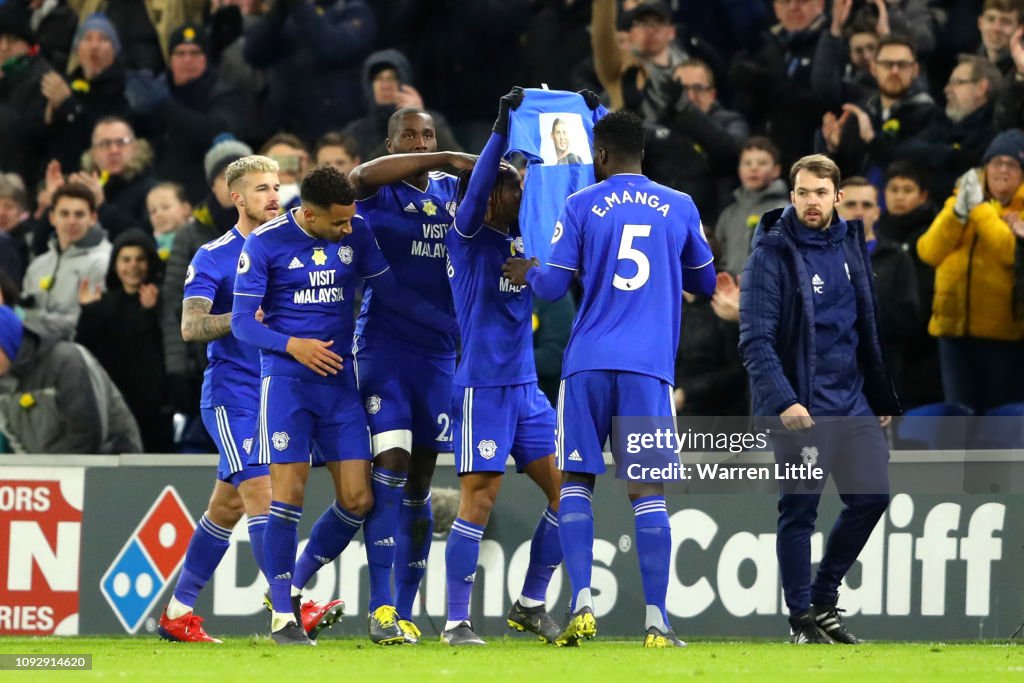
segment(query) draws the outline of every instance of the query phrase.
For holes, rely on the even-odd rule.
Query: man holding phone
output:
[[[389,154],[384,142],[388,136],[388,120],[398,109],[411,108],[424,110],[432,117],[436,135],[438,151],[462,151],[443,116],[435,111],[425,109],[422,96],[412,84],[412,70],[406,56],[397,50],[389,49],[372,53],[363,64],[363,87],[367,110],[365,116],[350,123],[343,132],[358,141],[360,157],[364,162]]]

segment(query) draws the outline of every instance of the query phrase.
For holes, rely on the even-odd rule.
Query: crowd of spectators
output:
[[[199,246],[231,228],[236,216],[222,176],[227,164],[256,150],[281,164],[282,207],[293,206],[303,174],[318,163],[345,170],[385,153],[386,118],[399,107],[422,107],[433,114],[439,149],[478,151],[491,126],[493,102],[513,85],[599,92],[609,107],[637,112],[647,125],[644,173],[695,198],[717,257],[720,284],[713,299],[687,297],[677,369],[677,408],[688,415],[742,415],[749,410],[745,374],[736,350],[740,274],[762,213],[788,204],[787,168],[802,155],[822,151],[837,160],[845,180],[839,215],[863,221],[872,259],[886,357],[905,408],[941,401],[960,403],[980,413],[1024,396],[1024,269],[1024,0],[724,0],[713,2],[612,0],[0,0],[0,277],[27,328],[79,343],[105,368],[141,427],[145,450],[208,449],[199,428],[190,447],[189,422],[172,438],[172,415],[195,415],[206,353],[180,338],[181,296],[188,263]],[[542,386],[554,387],[574,305],[538,305],[535,328]]]

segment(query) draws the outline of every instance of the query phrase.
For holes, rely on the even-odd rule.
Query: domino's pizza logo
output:
[[[128,633],[134,634],[182,565],[188,545],[196,525],[183,502],[173,486],[166,486],[131,535],[101,579],[100,590],[121,624]]]

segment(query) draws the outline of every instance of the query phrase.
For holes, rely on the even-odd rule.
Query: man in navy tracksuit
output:
[[[793,643],[859,643],[845,627],[837,611],[838,587],[888,505],[888,448],[881,429],[901,410],[882,358],[870,264],[860,221],[842,221],[833,209],[839,198],[839,169],[833,161],[819,154],[797,160],[791,171],[791,206],[766,213],[755,231],[752,251],[743,273],[740,308],[740,350],[750,377],[754,414],[769,417],[777,465],[806,465],[801,478],[780,481],[777,551]],[[829,474],[833,475],[844,507],[829,536],[815,579],[811,581],[810,545],[821,491]],[[819,467],[824,477],[807,476],[810,469]]]

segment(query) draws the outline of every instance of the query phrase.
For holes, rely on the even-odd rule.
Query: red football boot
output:
[[[178,642],[198,642],[223,643],[218,639],[210,637],[204,630],[202,626],[203,618],[195,615],[191,611],[176,619],[169,619],[165,608],[159,621],[158,633],[160,637],[166,640]]]
[[[320,632],[340,621],[344,613],[345,604],[343,600],[337,599],[323,604],[319,604],[313,600],[307,600],[301,606],[301,616],[303,627],[311,640],[315,640]]]

